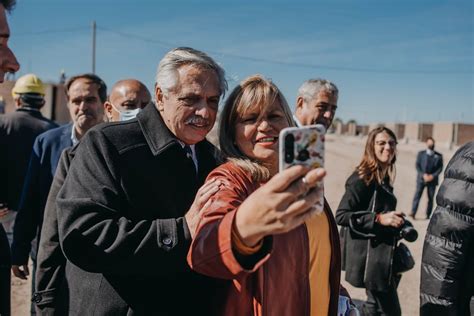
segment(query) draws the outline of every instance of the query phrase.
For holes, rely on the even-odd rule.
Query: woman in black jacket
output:
[[[369,133],[363,157],[356,169],[346,182],[346,190],[336,213],[336,223],[342,226],[341,232],[342,240],[342,269],[346,271],[346,281],[356,287],[365,288],[368,297],[362,308],[362,315],[400,315],[401,311],[397,291],[397,287],[400,277],[392,269],[393,255],[397,242],[400,228],[404,223],[404,214],[400,211],[395,211],[397,200],[394,194],[392,185],[395,174],[396,148],[397,142],[395,134],[389,129],[384,127],[378,127]]]
[[[421,264],[420,315],[451,315],[461,316],[473,315],[474,310],[470,310],[470,302],[474,294],[474,141],[471,141],[460,148],[447,165],[443,181],[440,187],[436,198],[437,206],[431,218],[425,237]]]

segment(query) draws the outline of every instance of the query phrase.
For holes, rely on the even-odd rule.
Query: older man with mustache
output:
[[[144,108],[135,119],[100,126],[89,131],[77,148],[65,181],[58,195],[57,210],[60,243],[67,259],[65,271],[68,282],[69,315],[191,315],[212,315],[212,298],[219,282],[192,272],[187,265],[186,258],[200,210],[211,194],[219,189],[220,183],[213,182],[200,188],[208,174],[218,163],[217,149],[204,139],[215,121],[219,101],[227,86],[222,68],[211,58],[204,53],[190,48],[177,48],[167,53],[159,64],[155,84],[155,103]]]

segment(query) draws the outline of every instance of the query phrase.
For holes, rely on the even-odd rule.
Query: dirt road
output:
[[[344,192],[344,183],[360,160],[364,149],[365,139],[350,137],[334,136],[327,136],[326,153],[326,167],[328,174],[325,183],[325,194],[331,207],[335,211]],[[415,165],[416,153],[424,148],[423,144],[400,144],[398,148],[397,167],[397,175],[394,187],[395,193],[398,199],[398,209],[407,213],[410,211],[412,198],[415,191],[415,180],[416,174]],[[419,305],[419,294],[420,264],[423,241],[428,223],[425,219],[412,222],[419,233],[419,239],[413,243],[407,243],[415,258],[416,264],[414,269],[404,274],[399,287],[399,294],[403,315],[418,315]],[[29,309],[30,283],[22,281],[12,276],[12,315],[28,315]],[[344,282],[343,283],[354,298],[360,300],[366,300],[364,289],[356,289]],[[443,149],[436,149],[442,153],[445,164],[455,152]],[[426,205],[426,196],[423,196],[418,214],[420,218],[424,218],[424,212]]]

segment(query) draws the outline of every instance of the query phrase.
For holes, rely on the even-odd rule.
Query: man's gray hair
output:
[[[337,98],[338,96],[338,89],[335,84],[328,80],[318,78],[316,79],[310,79],[306,81],[302,84],[298,90],[298,94],[297,97],[302,97],[305,102],[308,102],[319,94],[320,91],[327,91],[333,96]]]
[[[223,95],[227,89],[227,82],[225,78],[225,72],[222,67],[215,62],[212,58],[205,53],[188,47],[178,47],[168,52],[159,63],[156,76],[155,85],[159,86],[163,91],[165,95],[178,84],[178,68],[184,65],[195,65],[207,69],[211,69],[215,71],[218,77],[219,82],[220,94]]]

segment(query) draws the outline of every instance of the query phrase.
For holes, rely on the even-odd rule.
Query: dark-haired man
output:
[[[433,199],[436,188],[438,184],[438,178],[443,168],[443,162],[442,155],[438,152],[434,150],[435,142],[431,136],[426,139],[426,149],[419,152],[416,159],[417,179],[416,191],[413,199],[412,210],[410,216],[415,219],[420,199],[425,188],[427,189],[428,201],[426,212],[426,218],[429,219],[433,208]]]

